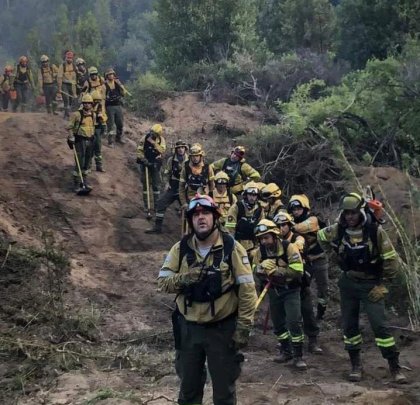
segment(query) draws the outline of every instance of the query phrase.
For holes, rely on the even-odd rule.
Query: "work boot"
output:
[[[322,320],[326,311],[327,306],[320,303],[318,303],[317,308],[317,312],[316,319],[318,320]]]
[[[51,106],[47,105],[49,106],[46,106],[47,112],[49,114],[51,114],[52,111]]]
[[[318,344],[316,335],[311,337],[309,337],[308,347],[308,351],[313,354],[323,354],[323,350]]]
[[[145,233],[150,234],[161,234],[162,232],[162,221],[160,220],[156,220],[154,225],[153,228],[152,228],[145,230]]]
[[[279,350],[279,355],[274,358],[273,361],[279,363],[285,363],[292,359],[293,357],[292,348],[291,344],[289,340],[282,340],[277,346]]]
[[[52,112],[54,115],[58,115],[57,109],[57,105],[58,104],[54,103],[52,105]]]
[[[123,136],[117,136],[116,139],[116,143],[122,144],[126,144],[126,141],[121,137]]]
[[[73,177],[73,189],[75,193],[78,193],[80,189],[80,179],[77,177]]]
[[[101,172],[106,172],[101,163],[97,163],[96,166],[96,171]]]
[[[69,110],[70,109],[66,108],[64,110],[64,118],[69,118],[69,114],[70,116],[69,111]]]
[[[403,384],[407,383],[407,379],[405,375],[401,373],[401,368],[399,364],[399,355],[397,354],[393,357],[388,359],[389,366],[390,372],[392,376],[394,382],[399,384]]]
[[[92,190],[92,188],[89,184],[88,186],[87,179],[86,177],[83,177],[83,183],[81,183],[81,186],[82,188],[84,183],[84,188],[90,190]]]
[[[353,351],[349,351],[349,355],[351,363],[352,369],[348,376],[349,381],[354,382],[360,382],[362,379],[362,370],[360,354],[360,350],[351,350]]]
[[[294,345],[293,346],[293,363],[295,367],[299,370],[303,370],[307,369],[307,365],[305,361],[304,361],[302,357],[303,353],[302,354],[303,348],[303,344],[296,344]]]

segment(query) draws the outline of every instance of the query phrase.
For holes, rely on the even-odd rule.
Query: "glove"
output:
[[[382,299],[388,294],[388,290],[386,286],[382,284],[379,284],[372,288],[368,294],[368,299],[372,302],[377,302]]]
[[[74,149],[75,139],[74,137],[68,137],[67,139],[67,143],[70,149],[72,150]]]
[[[194,268],[189,268],[188,272],[184,273],[181,274],[181,278],[180,283],[181,281],[182,286],[188,286],[192,284],[196,283],[200,281],[203,275],[202,267],[192,267]]]
[[[233,342],[233,346],[236,350],[240,350],[244,348],[248,345],[250,332],[250,329],[241,325],[237,325],[236,329],[232,337]]]
[[[263,260],[260,264],[261,269],[269,276],[273,274],[275,271],[277,267],[276,262],[274,259],[265,259],[267,260]]]

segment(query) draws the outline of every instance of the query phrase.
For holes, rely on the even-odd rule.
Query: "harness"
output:
[[[42,67],[40,68],[43,81],[43,85],[48,85],[55,84],[57,79],[54,76],[54,71],[51,65],[49,65],[47,69],[45,69]],[[45,83],[45,76],[48,72],[50,74],[52,79],[52,83]]]
[[[222,233],[223,245],[216,250],[212,250],[208,253],[213,253],[213,262],[211,266],[205,267],[204,263],[207,258],[207,255],[202,263],[197,263],[195,251],[188,245],[188,241],[191,235],[186,235],[181,239],[179,256],[178,271],[181,267],[184,256],[186,257],[188,267],[195,265],[200,266],[203,277],[199,282],[190,285],[181,290],[184,297],[184,314],[187,314],[188,308],[192,306],[193,302],[210,302],[211,315],[215,316],[215,300],[234,289],[235,285],[234,283],[224,288],[222,285],[222,275],[220,269],[221,262],[228,263],[230,273],[233,274],[232,255],[235,241],[228,233]]]
[[[145,138],[144,145],[144,154],[146,159],[151,163],[157,163],[156,161],[157,157],[161,155],[150,142],[146,141],[152,136],[152,132],[148,132]],[[161,140],[162,139],[158,138],[156,140],[158,144],[161,144]]]
[[[228,158],[226,158],[223,165],[222,169],[229,177],[228,187],[232,187],[238,183],[235,184],[235,179],[239,173],[243,181],[246,180],[246,176],[244,176],[242,172],[242,168],[243,162],[239,161],[237,162],[233,162]]]
[[[114,82],[115,84],[115,88],[113,89],[112,90],[108,83],[109,82],[105,82],[106,92],[106,102],[110,104],[114,104],[116,105],[120,102],[122,97],[121,93],[121,89],[120,85],[116,82]]]
[[[17,64],[16,74],[15,81],[16,82],[19,84],[25,84],[29,82],[30,72],[31,70],[28,65],[26,68],[26,71],[24,72],[21,71],[21,67],[20,64]]]
[[[187,161],[183,164],[185,165],[186,177],[186,182],[190,190],[197,191],[201,188],[203,188],[208,184],[209,170],[209,166],[208,164],[204,164],[200,173],[199,174],[195,174],[193,173],[188,161]]]
[[[251,240],[251,241],[255,240],[254,229],[261,215],[262,211],[262,207],[258,207],[254,212],[251,217],[246,217],[245,212],[245,206],[243,201],[239,201],[236,203],[238,207],[237,224],[235,232],[235,239],[238,240]]]
[[[331,244],[338,257],[338,262],[341,269],[346,272],[351,270],[379,276],[383,270],[382,265],[383,261],[380,257],[378,250],[378,239],[377,237],[378,225],[371,222],[364,225],[362,229],[363,235],[362,241],[358,243],[351,243],[350,236],[346,233],[346,228],[339,224],[337,237]],[[372,249],[370,249],[368,242],[370,238],[372,245]]]
[[[86,139],[93,140],[93,136],[89,138],[81,135],[79,135],[79,131],[85,118],[89,117],[87,116],[85,116],[81,110],[78,110],[78,111],[80,115],[80,119],[79,124],[75,133],[74,134],[75,138],[75,142],[81,141]],[[91,116],[92,118],[93,124],[95,124],[96,118],[96,113],[94,112],[93,111]]]

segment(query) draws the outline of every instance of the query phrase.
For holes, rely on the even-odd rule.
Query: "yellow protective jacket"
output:
[[[320,228],[319,225],[318,218],[314,215],[309,214],[308,218],[300,223],[296,223],[293,227],[293,231],[301,235],[305,238],[306,250],[306,257],[307,261],[313,261],[325,257],[325,254],[319,245],[317,239],[317,233]]]
[[[4,74],[3,73],[0,77],[0,92],[2,93],[7,92],[14,88],[13,86],[14,82],[14,78],[15,78],[13,74],[7,76]]]
[[[74,136],[81,136],[86,138],[90,138],[94,135],[95,131],[96,115],[93,111],[86,114],[83,110],[78,110],[72,114],[68,127],[68,130],[70,130]]]
[[[208,194],[213,191],[214,187],[214,181],[210,179],[214,177],[213,169],[202,160],[198,165],[192,165],[191,159],[183,164],[180,176],[179,187],[179,198],[182,206],[186,204],[194,197],[198,190],[193,189],[190,185],[190,181],[192,176],[202,182],[206,185],[200,190],[201,194]]]
[[[282,241],[278,238],[276,238],[276,246],[275,250],[271,251],[262,246],[257,249],[253,258],[253,268],[255,276],[266,283],[270,278],[274,287],[279,286],[293,285],[299,287],[299,282],[303,275],[303,261],[297,245],[293,243],[284,242],[288,249],[285,251]],[[275,260],[276,264],[276,268],[270,276],[267,275],[261,263],[267,259]]]
[[[72,63],[63,62],[59,67],[58,69],[57,78],[58,86],[59,90],[61,90],[62,84],[65,83],[71,84],[75,86],[76,86],[77,80],[77,71],[76,66]]]
[[[298,248],[301,255],[303,255],[304,250],[305,246],[305,240],[303,236],[296,234],[292,233],[294,232],[289,232],[288,236],[284,239],[292,243],[294,243]]]
[[[247,253],[239,243],[235,242],[231,256],[232,269],[224,260],[220,265],[223,291],[227,291],[214,301],[214,316],[212,316],[208,302],[193,302],[185,314],[185,298],[182,292],[181,275],[189,271],[187,256],[183,258],[179,269],[180,242],[177,242],[170,250],[159,273],[158,284],[161,291],[178,294],[176,300],[178,308],[188,321],[201,323],[216,322],[236,313],[238,314],[237,324],[248,328],[252,327],[256,303],[256,291],[253,277]],[[214,252],[223,247],[223,240],[219,232],[219,236],[206,258],[200,255],[195,235],[188,240],[189,246],[193,249],[197,262],[204,263],[206,267],[211,266],[213,262]],[[198,266],[195,262],[192,266]]]
[[[239,241],[242,245],[248,251],[252,250],[256,245],[256,239],[253,235],[253,229],[264,217],[264,211],[257,201],[250,210],[243,201],[238,201],[228,211],[225,227],[228,232],[235,236],[235,239]],[[244,224],[249,230],[249,239],[241,236],[241,228]],[[240,215],[241,211],[243,212],[243,216]]]
[[[230,176],[230,172],[237,172],[233,179],[230,180],[229,186],[231,189],[232,193],[237,194],[243,191],[243,186],[248,182],[252,180],[258,182],[261,177],[260,173],[247,163],[246,163],[244,159],[236,163],[231,161],[230,158],[222,158],[212,163],[211,166],[215,173],[222,170],[226,172]],[[238,170],[232,168],[237,164],[239,165]]]
[[[220,223],[224,226],[226,221],[229,209],[237,202],[237,196],[227,190],[223,193],[219,193],[217,190],[217,186],[211,193],[212,198],[220,210],[221,212]]]
[[[42,67],[38,69],[38,88],[42,88],[44,84],[54,84],[57,82],[58,68],[56,65],[52,64],[53,65],[49,65],[46,67]]]
[[[103,101],[105,98],[105,82],[103,78],[99,75],[98,75],[96,79],[97,80],[92,80],[89,76],[89,79],[85,82],[83,86],[82,93],[91,93],[96,90],[97,91],[101,94]]]
[[[371,263],[374,267],[379,261],[381,269],[376,275],[376,277],[382,277],[388,279],[394,278],[399,270],[399,258],[387,234],[381,225],[377,225],[376,236],[378,246],[374,247],[371,238],[367,238],[367,244],[371,253],[377,251],[376,257],[372,257]],[[340,256],[343,252],[344,248],[343,242],[346,240],[352,244],[362,244],[364,237],[363,228],[368,225],[362,224],[354,228],[344,228],[344,234],[343,239],[337,248],[337,240],[339,236],[339,224],[336,223],[328,227],[322,229],[318,231],[318,241],[324,251],[333,251]],[[357,269],[351,269],[353,274],[360,278],[372,278],[365,275],[366,273]]]
[[[155,143],[153,144],[148,141],[151,134],[149,131],[141,140],[137,148],[136,153],[138,159],[146,159],[150,163],[156,163],[156,161],[161,162],[164,154],[166,150],[166,142],[163,136],[156,135]]]

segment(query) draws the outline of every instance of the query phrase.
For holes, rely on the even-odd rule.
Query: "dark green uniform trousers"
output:
[[[108,123],[107,121],[108,130],[108,143],[114,143],[113,135],[114,125],[116,128],[116,139],[117,141],[121,140],[123,133],[123,110],[121,105],[112,105],[106,106],[106,113],[108,117]]]
[[[319,335],[320,328],[314,314],[312,298],[312,293],[310,287],[302,287],[300,295],[301,301],[301,310],[303,321],[303,328],[305,335],[309,337],[309,338],[316,337]]]
[[[292,346],[295,347],[302,348],[304,337],[302,329],[301,300],[300,302],[300,287],[292,289],[278,287],[271,287],[268,292],[271,316],[274,328],[274,333],[277,337],[280,343],[283,341],[292,341]]]
[[[323,306],[327,306],[329,294],[328,287],[328,260],[322,257],[311,262],[306,262],[306,268],[311,275],[312,279],[315,281],[317,292],[318,303]]]
[[[161,194],[159,199],[156,204],[156,221],[162,223],[163,221],[166,209],[174,202],[177,201],[179,202],[179,195],[178,188],[174,188],[172,187],[168,189],[162,194]]]
[[[376,344],[381,351],[384,358],[387,359],[394,358],[398,353],[396,348],[394,339],[386,326],[385,305],[384,299],[377,302],[371,302],[368,298],[368,294],[373,287],[378,284],[378,280],[362,280],[352,278],[345,273],[343,273],[340,278],[338,284],[340,291],[341,304],[345,349],[349,351],[360,350],[362,342],[362,338],[359,327],[359,317],[361,306],[362,305],[367,314],[371,326],[375,336]]]
[[[89,138],[84,137],[80,136],[75,136],[75,148],[82,173],[83,178],[85,178],[90,167],[91,163],[92,156],[93,150],[93,137]],[[77,164],[75,160],[75,167],[73,173],[74,178],[77,179],[80,177]]]
[[[213,387],[213,405],[237,405],[235,383],[240,374],[243,355],[233,348],[232,338],[236,325],[236,315],[218,322],[206,324],[199,324],[187,322],[183,316],[178,316],[180,340],[175,362],[176,371],[181,380],[178,404],[185,405],[191,405],[202,404],[203,394],[206,378],[206,370],[205,365],[206,359]]]
[[[57,86],[54,82],[50,84],[44,84],[43,87],[43,92],[45,97],[47,112],[50,113],[55,111],[57,107],[57,104],[55,100],[57,92]]]

